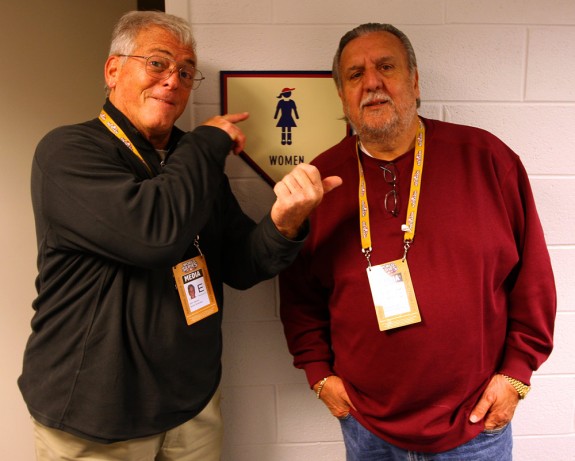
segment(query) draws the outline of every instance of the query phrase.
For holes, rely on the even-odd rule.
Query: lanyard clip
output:
[[[371,269],[371,264],[370,257],[372,250],[371,246],[367,248],[363,248],[362,251],[364,254],[367,260],[368,264],[368,269]]]
[[[404,242],[404,252],[402,260],[403,263],[406,259],[408,250],[410,249],[410,246],[413,240],[407,239]]]
[[[199,253],[200,256],[203,256],[203,254],[200,248],[199,243],[199,236],[198,234],[194,240],[194,245],[197,249]]]

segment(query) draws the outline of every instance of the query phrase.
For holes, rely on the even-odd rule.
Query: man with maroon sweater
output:
[[[549,256],[527,176],[518,156],[496,137],[482,130],[418,117],[420,95],[415,54],[407,36],[391,25],[365,24],[345,34],[334,59],[333,74],[347,119],[356,132],[314,160],[322,176],[341,176],[344,184],[326,197],[311,217],[311,234],[295,263],[281,275],[282,319],[295,366],[303,369],[314,392],[341,422],[348,461],[423,459],[443,460],[510,460],[512,448],[511,420],[518,402],[529,390],[531,375],[551,353],[556,301],[555,287]]]

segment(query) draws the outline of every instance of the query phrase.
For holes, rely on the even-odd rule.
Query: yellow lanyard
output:
[[[403,259],[406,259],[407,253],[415,235],[415,228],[417,212],[420,194],[425,145],[425,127],[420,119],[416,140],[414,154],[414,160],[407,211],[407,222],[400,227],[404,233],[404,254]],[[371,267],[370,256],[372,251],[372,247],[370,231],[369,210],[367,195],[365,175],[362,166],[358,147],[356,143],[356,151],[358,160],[359,172],[359,205],[360,231],[362,246],[362,250],[367,259],[369,267]]]
[[[126,145],[131,151],[135,155],[139,158],[146,168],[151,175],[153,175],[151,169],[147,163],[123,131],[106,112],[103,108],[99,116],[100,121],[108,128],[111,133],[112,133]]]

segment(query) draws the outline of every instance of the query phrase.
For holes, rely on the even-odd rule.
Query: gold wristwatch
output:
[[[530,390],[530,386],[527,385],[520,381],[516,379],[506,375],[502,375],[515,389],[517,391],[520,400],[524,399]]]

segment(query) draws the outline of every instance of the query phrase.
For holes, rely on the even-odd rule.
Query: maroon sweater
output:
[[[499,371],[529,384],[531,375],[551,353],[556,301],[555,287],[549,256],[527,176],[518,156],[493,135],[479,129],[424,119],[427,130],[425,158],[415,238],[407,258],[422,319],[421,323],[380,332],[366,273],[367,261],[361,250],[358,203],[358,171],[354,137],[347,138],[314,160],[323,176],[340,175],[344,184],[326,196],[311,218],[312,231],[296,262],[281,277],[281,314],[290,351],[294,356],[294,365],[305,370],[310,386],[332,373],[341,377],[357,411],[351,412],[369,431],[404,449],[431,452],[446,451],[470,440],[482,430],[484,425],[468,423],[469,414],[492,376]],[[371,263],[376,265],[403,257],[403,231],[414,153],[409,152],[394,161],[398,170],[401,212],[397,218],[386,212],[382,200],[391,187],[384,181],[380,165],[387,163],[362,154],[369,202],[373,249]]]

